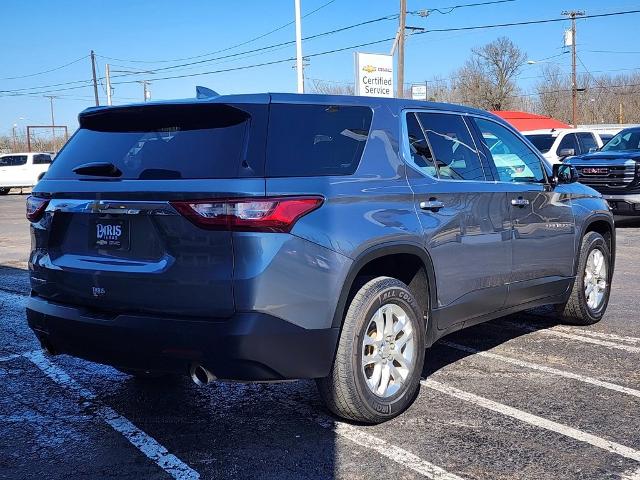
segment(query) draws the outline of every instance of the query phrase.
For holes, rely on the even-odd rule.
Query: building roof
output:
[[[515,128],[520,131],[527,131],[543,129],[560,129],[571,128],[571,126],[553,118],[541,115],[534,114],[526,112],[514,111],[493,111],[494,114],[500,117],[509,123]]]

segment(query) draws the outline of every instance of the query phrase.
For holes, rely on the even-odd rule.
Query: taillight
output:
[[[240,231],[289,232],[298,219],[319,207],[323,201],[322,197],[279,197],[265,198],[258,197],[254,198],[201,200],[171,202],[175,209],[196,225],[204,229]]]
[[[29,221],[34,222],[38,221],[42,216],[50,200],[36,197],[32,196],[29,196],[26,201],[26,217]]]

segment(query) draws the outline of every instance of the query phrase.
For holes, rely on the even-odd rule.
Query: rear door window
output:
[[[79,129],[52,163],[47,174],[47,179],[72,179],[85,177],[74,173],[74,168],[90,163],[111,163],[123,173],[118,178],[148,180],[214,178],[232,178],[240,176],[262,176],[264,167],[264,138],[266,134],[267,105],[188,104],[178,105],[167,104],[106,110],[81,116]]]
[[[432,113],[418,113],[418,118],[428,140],[435,159],[439,177],[443,179],[468,180],[486,180],[484,171],[474,143],[468,128],[462,117],[454,114]]]
[[[9,155],[0,157],[0,167],[17,166],[26,165],[28,159],[27,155]]]
[[[358,166],[369,134],[373,114],[371,108],[359,106],[276,104],[272,104],[270,109],[266,172],[268,177],[297,177],[335,175],[349,175],[354,173]]]
[[[434,158],[423,130],[419,123],[415,113],[411,112],[406,115],[407,138],[411,163],[422,172],[433,177],[438,176]]]

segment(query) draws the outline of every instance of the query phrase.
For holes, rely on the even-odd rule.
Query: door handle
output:
[[[529,205],[530,204],[529,200],[525,199],[521,197],[516,198],[518,199],[512,199],[511,202],[512,205],[515,206],[522,208]]]
[[[426,201],[422,201],[419,205],[422,210],[427,210],[431,211],[436,212],[441,209],[445,206],[443,202],[436,200],[437,199],[433,197]]]

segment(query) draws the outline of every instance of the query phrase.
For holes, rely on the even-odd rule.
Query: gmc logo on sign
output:
[[[582,173],[585,174],[608,174],[610,169],[606,168],[587,167],[582,169]]]

